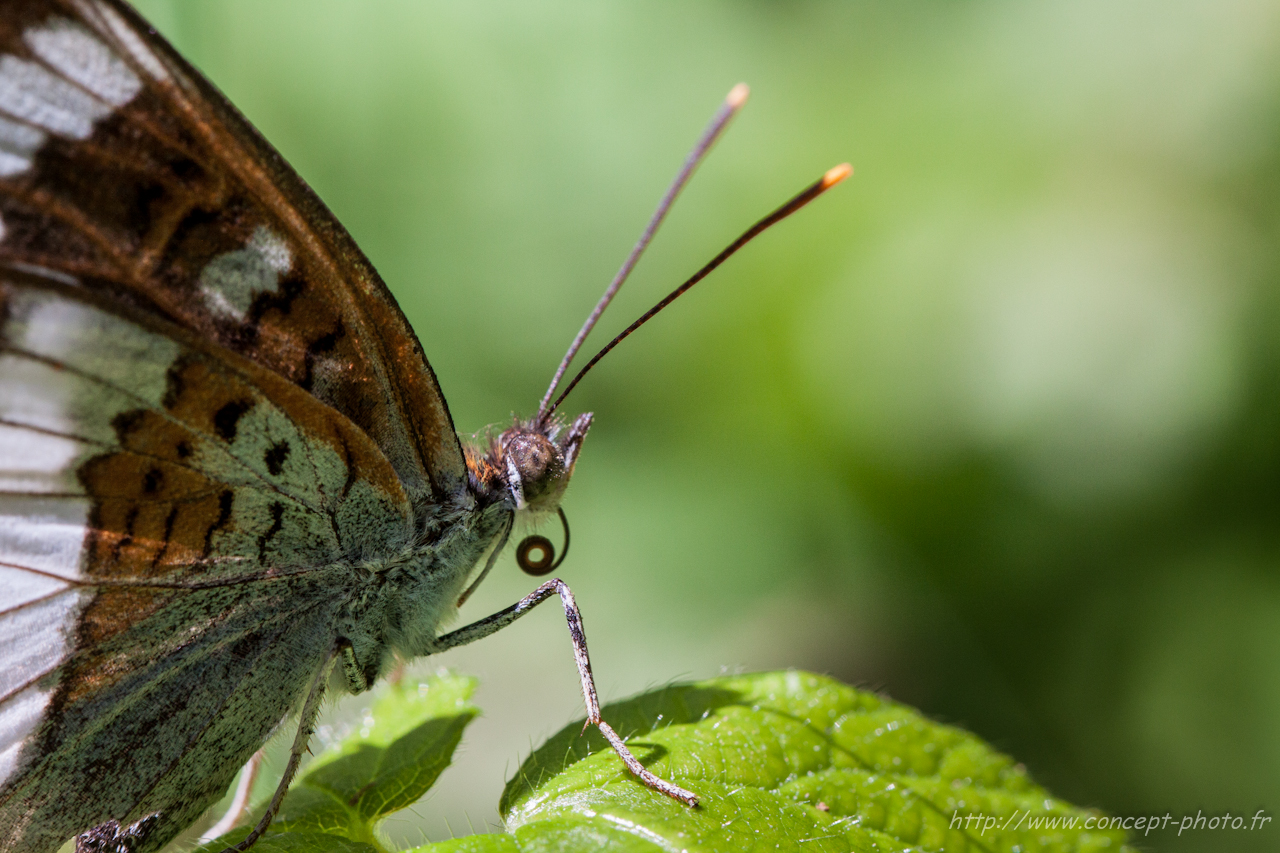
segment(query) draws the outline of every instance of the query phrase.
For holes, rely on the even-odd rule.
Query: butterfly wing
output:
[[[333,644],[340,617],[332,589],[356,584],[354,567],[369,554],[410,546],[415,537],[412,508],[395,472],[369,438],[346,419],[272,372],[148,315],[111,304],[86,290],[16,270],[0,271],[0,640],[7,663],[0,675],[0,849],[54,849],[71,835],[105,819],[162,811],[161,834],[183,827],[224,790],[231,775],[287,713]]]
[[[50,271],[164,318],[251,359],[338,410],[369,435],[390,461],[416,507],[445,502],[464,488],[465,465],[449,413],[420,345],[387,289],[355,243],[302,180],[218,92],[128,8],[113,0],[0,0],[0,260]]]
[[[222,792],[237,767],[290,711],[332,645],[342,603],[332,591],[352,583],[361,560],[383,557],[431,535],[430,519],[465,489],[465,469],[447,409],[418,343],[388,292],[349,237],[302,182],[222,97],[122,4],[111,0],[0,0],[0,654],[0,850],[47,851],[96,822],[162,811],[155,838],[169,838]]]

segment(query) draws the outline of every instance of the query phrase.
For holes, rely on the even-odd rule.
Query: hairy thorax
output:
[[[497,547],[511,516],[511,508],[499,502],[476,512],[466,514],[454,523],[442,526],[439,538],[414,544],[385,558],[360,562],[343,573],[348,585],[340,599],[344,602],[338,621],[342,639],[350,642],[359,665],[370,684],[387,671],[395,658],[407,660],[431,653],[436,636],[457,617],[457,603],[469,577],[490,549]]]

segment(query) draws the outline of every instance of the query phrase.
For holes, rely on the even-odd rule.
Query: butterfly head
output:
[[[572,473],[583,441],[592,421],[592,414],[588,413],[579,416],[568,426],[554,419],[519,421],[500,435],[495,448],[500,457],[500,470],[504,477],[506,488],[518,512],[527,514],[535,519],[557,510]]]
[[[484,446],[467,448],[467,465],[476,491],[511,504],[518,517],[536,522],[557,510],[573,471],[583,441],[592,421],[592,414],[579,415],[570,425],[556,418],[537,418],[518,421]]]

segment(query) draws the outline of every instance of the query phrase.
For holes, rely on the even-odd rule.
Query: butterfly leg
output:
[[[224,849],[221,853],[242,853],[254,844],[267,830],[278,811],[290,784],[299,767],[302,757],[307,751],[310,738],[314,731],[326,685],[338,655],[332,653],[320,668],[311,685],[300,715],[297,732],[291,748],[291,753],[282,777],[264,815],[246,838],[237,844]]]
[[[582,618],[569,586],[557,578],[544,583],[533,592],[515,604],[486,618],[439,637],[432,652],[438,652],[478,640],[506,627],[553,595],[558,594],[562,602],[572,642],[587,712],[587,725],[595,725],[610,744],[630,771],[649,787],[691,806],[695,806],[698,801],[697,795],[658,777],[643,766],[612,727],[601,718],[598,697],[591,669]]]
[[[342,671],[347,682],[349,691],[354,695],[365,692],[370,686],[370,682],[364,671],[360,666],[355,654],[354,648],[350,641],[341,638],[338,642],[338,653],[341,660]]]

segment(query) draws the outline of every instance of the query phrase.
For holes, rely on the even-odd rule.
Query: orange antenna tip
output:
[[[725,102],[727,106],[734,110],[738,109],[745,103],[749,96],[750,90],[747,84],[743,83],[739,83],[733,87],[727,96]]]
[[[821,181],[821,189],[826,190],[851,176],[853,172],[853,167],[848,163],[844,163],[832,168],[825,173]]]

